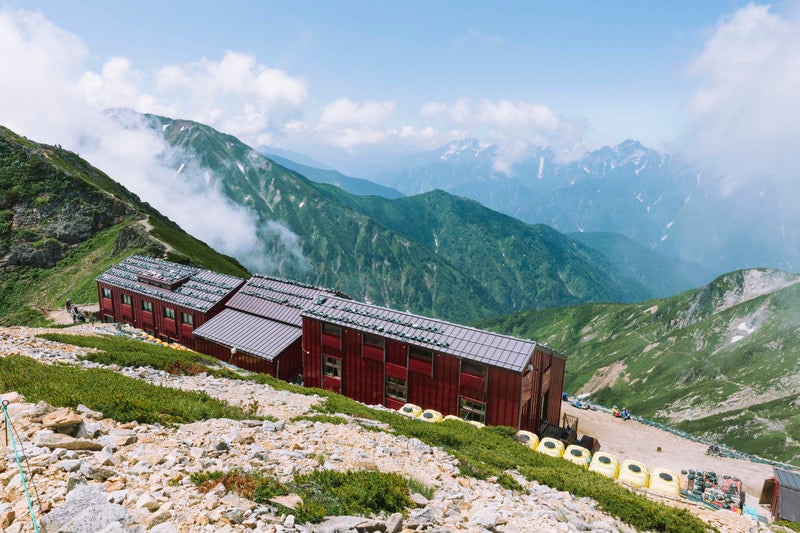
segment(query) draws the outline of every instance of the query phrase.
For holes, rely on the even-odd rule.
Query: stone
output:
[[[0,503],[0,530],[4,530],[13,523],[16,517],[16,514],[11,504],[5,503]]]
[[[104,481],[116,475],[115,471],[108,468],[90,466],[92,465],[84,462],[81,465],[79,472],[88,479],[98,481]]]
[[[302,505],[303,501],[299,495],[293,493],[283,496],[277,496],[270,499],[270,502],[281,505],[288,508],[293,510]]]
[[[385,521],[387,533],[398,533],[402,530],[403,524],[403,514],[399,513],[394,513]]]
[[[179,530],[177,526],[171,522],[167,521],[154,526],[148,531],[151,533],[179,533]]]
[[[159,502],[148,493],[144,493],[137,500],[135,504],[137,508],[144,508],[151,512],[158,510],[160,506]]]
[[[133,524],[132,516],[122,505],[109,503],[100,485],[80,485],[68,494],[64,503],[42,517],[40,521],[42,528],[50,533],[68,532],[73,533],[90,533],[105,530],[116,523],[120,526],[128,526]]]
[[[83,422],[83,417],[70,408],[62,408],[51,412],[43,416],[41,420],[42,425],[46,428],[54,430],[61,433],[69,433]]]
[[[101,420],[103,418],[103,414],[101,412],[93,410],[82,404],[79,404],[76,409],[77,412],[82,415],[86,418],[97,420]]]
[[[60,448],[71,450],[83,450],[96,451],[102,449],[102,445],[97,441],[84,439],[78,439],[65,434],[57,433],[47,429],[38,431],[33,438],[34,445],[51,449]]]

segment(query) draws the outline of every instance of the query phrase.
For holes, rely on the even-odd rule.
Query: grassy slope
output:
[[[524,313],[479,323],[478,327],[536,339],[555,346],[569,357],[565,391],[579,391],[583,386],[595,391],[592,398],[599,403],[633,405],[637,414],[693,431],[745,451],[782,461],[800,464],[800,426],[791,412],[798,405],[796,384],[800,376],[800,348],[796,340],[800,324],[800,285],[795,284],[720,310],[715,307],[724,294],[737,291],[736,272],[706,286],[671,298],[630,305],[588,305],[558,310]],[[619,378],[603,387],[598,376],[619,369]]]
[[[46,311],[61,307],[67,297],[78,303],[97,302],[96,275],[134,252],[166,257],[170,260],[195,264],[205,268],[246,278],[249,273],[234,259],[220,254],[183,231],[119,184],[71,152],[54,147],[37,144],[0,127],[0,141],[3,145],[0,179],[5,187],[0,194],[0,207],[10,214],[15,209],[36,206],[44,213],[54,212],[59,217],[65,206],[74,205],[86,210],[93,210],[103,221],[88,238],[76,243],[64,243],[65,254],[54,266],[47,268],[22,265],[6,267],[0,287],[0,325],[46,325]],[[0,248],[12,246],[21,240],[33,238],[47,241],[47,226],[18,229],[9,226],[0,231]],[[140,220],[147,220],[153,231],[148,235]]]

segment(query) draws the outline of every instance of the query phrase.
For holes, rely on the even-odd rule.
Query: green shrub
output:
[[[202,392],[190,392],[152,385],[105,369],[83,369],[73,365],[59,364],[41,364],[29,357],[17,356],[0,357],[0,389],[4,392],[13,390],[19,392],[30,402],[43,401],[55,406],[74,407],[82,404],[120,422],[160,423],[164,424],[185,423],[214,418],[244,419],[249,418],[242,410],[215,399]]]
[[[203,492],[221,482],[227,489],[235,492],[241,496],[262,504],[269,503],[271,498],[292,493],[297,493],[304,502],[293,511],[279,505],[286,513],[292,513],[300,523],[318,523],[327,516],[346,515],[366,516],[383,512],[390,513],[401,511],[411,505],[408,482],[398,474],[369,471],[358,471],[340,472],[324,470],[305,475],[297,476],[289,483],[281,483],[274,478],[259,472],[244,472],[240,470],[233,470],[223,474],[217,471],[193,474],[190,478]]]

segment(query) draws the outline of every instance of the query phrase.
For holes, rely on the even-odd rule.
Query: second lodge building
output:
[[[154,258],[132,256],[97,277],[103,320],[130,323],[166,340],[180,340],[182,344],[232,364],[288,380],[302,375],[303,385],[330,390],[371,405],[380,404],[393,409],[408,403],[492,425],[505,425],[542,434],[548,426],[559,426],[566,357],[543,344],[350,300],[342,293],[266,276],[254,276],[248,282]],[[183,328],[178,335],[169,321],[151,320],[144,323],[124,302],[153,301],[154,310],[185,303],[180,283],[204,278],[225,287],[203,306],[202,324],[195,323],[196,329]],[[146,265],[146,275],[119,277],[109,273],[136,271],[136,266]],[[168,286],[161,281],[168,275],[178,279]],[[169,328],[161,332],[162,322]]]

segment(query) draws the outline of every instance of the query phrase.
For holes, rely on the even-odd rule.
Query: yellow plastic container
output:
[[[565,446],[561,441],[551,437],[543,437],[540,441],[536,449],[538,452],[558,458],[562,457],[564,452]]]
[[[574,444],[568,446],[564,452],[563,458],[580,466],[587,468],[589,466],[592,456],[591,452],[587,449],[581,446]]]
[[[654,468],[651,474],[648,487],[651,491],[676,498],[680,496],[680,482],[678,476],[672,471],[668,469],[657,467],[659,468]]]
[[[529,431],[521,430],[516,432],[514,439],[518,441],[533,450],[537,450],[536,449],[539,443],[539,439],[537,435]]]
[[[443,421],[443,415],[438,411],[431,409],[426,409],[422,411],[418,418],[419,419],[426,422],[435,423]]]
[[[443,420],[445,421],[452,420],[456,421],[465,422],[465,421],[455,415],[446,415]]]
[[[609,453],[601,451],[597,451],[593,456],[589,465],[589,471],[596,472],[612,479],[616,479],[619,474],[619,461],[615,456]]]
[[[399,408],[397,412],[404,416],[411,418],[417,418],[422,412],[422,408],[414,404],[410,403],[406,403],[406,404]]]
[[[633,460],[624,460],[620,466],[620,471],[617,479],[619,482],[624,483],[634,488],[643,488],[649,486],[649,473],[647,467],[641,462]]]

